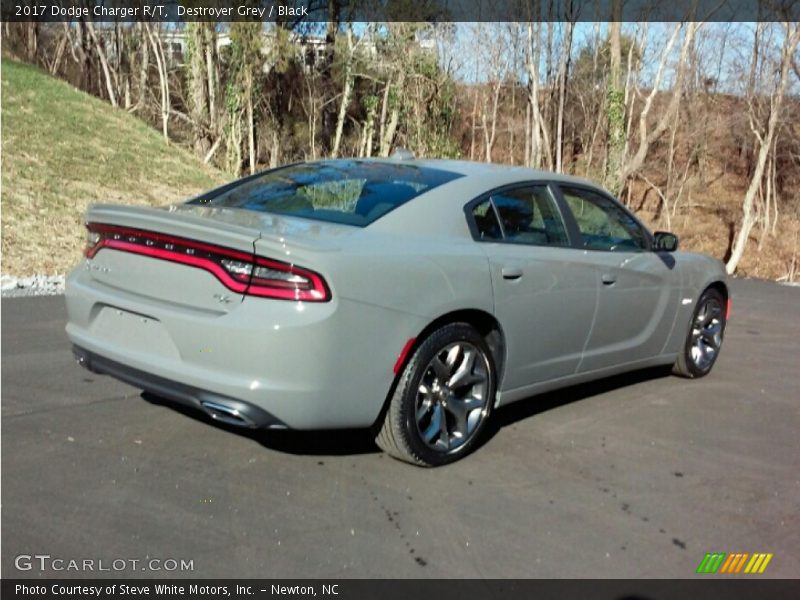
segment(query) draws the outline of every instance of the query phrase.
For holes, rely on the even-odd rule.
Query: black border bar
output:
[[[530,598],[541,600],[582,600],[592,598],[607,600],[683,600],[692,598],[736,600],[740,599],[781,600],[800,597],[800,580],[785,580],[711,576],[685,580],[585,579],[575,580],[454,580],[439,579],[421,580],[240,580],[183,579],[167,580],[61,579],[2,579],[1,593],[4,600],[40,599],[47,600],[83,600],[89,598],[111,599],[115,598],[173,600],[192,598],[242,600],[263,600],[269,598],[329,598],[333,600],[376,598],[383,600],[405,600],[415,598],[435,598],[439,600],[480,600]],[[157,586],[171,586],[159,594]]]
[[[800,20],[800,0],[622,0],[618,15],[612,8],[614,0],[0,0],[2,4],[2,21],[19,22],[72,22],[83,19],[99,22],[130,22],[143,21],[180,23],[194,21],[217,22],[246,21],[280,22],[292,25],[300,22],[313,23],[327,22],[331,19],[332,7],[337,6],[336,12],[342,21],[363,22],[413,21],[418,22],[487,22],[570,21],[583,22],[606,21],[711,21],[715,22],[792,21]]]

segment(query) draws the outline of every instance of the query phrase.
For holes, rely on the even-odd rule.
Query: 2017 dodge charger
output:
[[[86,256],[67,281],[68,334],[80,364],[166,398],[197,407],[218,421],[247,427],[304,429],[374,427],[378,445],[393,456],[415,464],[433,466],[452,462],[471,451],[494,408],[549,390],[647,366],[674,364],[675,373],[694,378],[709,373],[720,351],[729,307],[729,293],[722,263],[707,256],[676,251],[678,238],[666,232],[650,233],[631,213],[599,187],[573,177],[521,168],[453,161],[403,159],[333,160],[289,165],[241,179],[186,202],[162,208],[95,205],[88,210]]]

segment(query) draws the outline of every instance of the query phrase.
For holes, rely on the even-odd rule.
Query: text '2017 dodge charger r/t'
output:
[[[493,409],[541,392],[634,369],[671,363],[678,374],[695,378],[709,373],[720,351],[730,304],[725,272],[719,260],[677,250],[677,237],[664,231],[652,234],[628,211],[599,187],[572,177],[522,168],[442,160],[418,160],[402,156],[388,159],[330,160],[285,166],[238,180],[181,204],[160,208],[96,205],[88,209],[86,257],[67,280],[68,334],[80,364],[168,399],[196,407],[221,422],[253,428],[312,429],[374,427],[377,444],[392,456],[415,464],[434,466],[455,461],[473,449]]]

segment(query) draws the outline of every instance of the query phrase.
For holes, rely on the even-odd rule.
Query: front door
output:
[[[598,286],[598,304],[592,328],[578,371],[587,372],[643,360],[660,354],[672,327],[680,292],[680,279],[672,256],[651,251],[649,238],[643,227],[617,202],[596,191],[578,186],[560,185],[565,203],[579,231],[583,251],[574,260],[593,269]]]

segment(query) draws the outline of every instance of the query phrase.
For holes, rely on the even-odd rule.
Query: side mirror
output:
[[[654,233],[653,244],[653,250],[657,252],[673,252],[677,250],[679,243],[678,237],[673,233],[661,231],[657,231]]]

